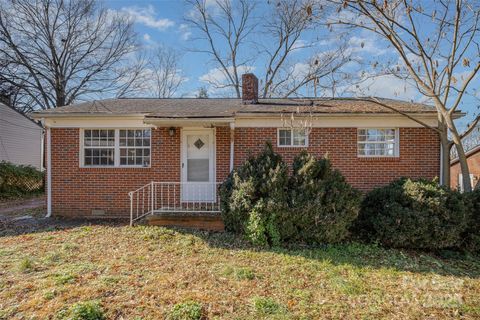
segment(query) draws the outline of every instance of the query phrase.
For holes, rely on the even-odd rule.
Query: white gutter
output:
[[[157,126],[187,126],[198,125],[202,126],[221,125],[226,125],[235,121],[235,118],[152,118],[146,117],[143,122],[146,124],[151,124]]]
[[[143,113],[126,114],[118,113],[86,113],[82,112],[74,113],[73,112],[69,113],[50,113],[32,112],[30,114],[31,118],[38,120],[48,118],[99,118],[97,117],[104,118],[106,117],[111,118],[142,118],[146,115]]]
[[[234,163],[234,132],[235,126],[234,122],[231,122],[230,125],[230,172],[233,171]]]
[[[444,183],[443,169],[444,165],[443,156],[443,146],[441,142],[440,143],[440,175],[439,173],[440,180],[440,184],[443,185]]]
[[[51,161],[52,157],[51,146],[51,128],[47,126],[46,130],[47,148],[47,160],[46,158],[47,166],[47,213],[46,217],[48,218],[51,217],[52,213],[52,189],[51,185],[52,181],[51,172],[52,168]]]

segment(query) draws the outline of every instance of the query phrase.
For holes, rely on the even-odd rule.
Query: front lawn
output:
[[[231,234],[211,234],[203,232],[175,231],[157,227],[104,225],[68,226],[62,230],[51,228],[21,235],[11,235],[11,230],[0,237],[0,319],[57,319],[69,313],[74,305],[78,309],[80,303],[99,306],[108,319],[143,319],[182,318],[187,314],[204,316],[210,319],[308,319],[331,318],[339,319],[472,318],[480,318],[480,258],[460,256],[447,252],[441,257],[428,254],[385,249],[359,244],[338,245],[312,249],[255,249]]]

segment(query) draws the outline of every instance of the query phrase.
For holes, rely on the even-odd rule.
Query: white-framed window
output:
[[[149,167],[151,159],[151,129],[98,129],[82,129],[80,132],[80,166],[85,167]]]
[[[357,147],[358,151],[358,156],[363,157],[399,157],[399,136],[398,129],[394,128],[360,128],[358,131]]]
[[[84,166],[114,166],[115,156],[115,130],[103,129],[89,129],[84,131],[83,141],[84,153]]]
[[[279,128],[277,134],[278,146],[283,147],[303,147],[308,146],[308,139],[307,130],[304,128]]]
[[[126,166],[124,165],[135,166],[150,166],[150,129],[128,129],[126,130],[119,130],[119,139],[120,161],[120,166]]]

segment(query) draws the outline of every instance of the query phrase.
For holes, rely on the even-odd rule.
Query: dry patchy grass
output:
[[[0,319],[55,319],[73,305],[87,301],[99,301],[108,319],[161,319],[169,316],[173,319],[173,310],[178,311],[184,305],[202,308],[202,317],[210,319],[335,319],[480,318],[480,261],[478,257],[465,256],[446,259],[423,253],[413,253],[357,244],[338,245],[312,249],[308,248],[263,250],[250,247],[239,238],[227,233],[223,234],[177,231],[156,227],[135,227],[95,225],[0,237]]]

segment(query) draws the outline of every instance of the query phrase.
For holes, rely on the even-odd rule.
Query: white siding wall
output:
[[[32,165],[41,170],[41,158],[42,128],[6,105],[0,103],[0,161],[8,161],[15,164]]]

